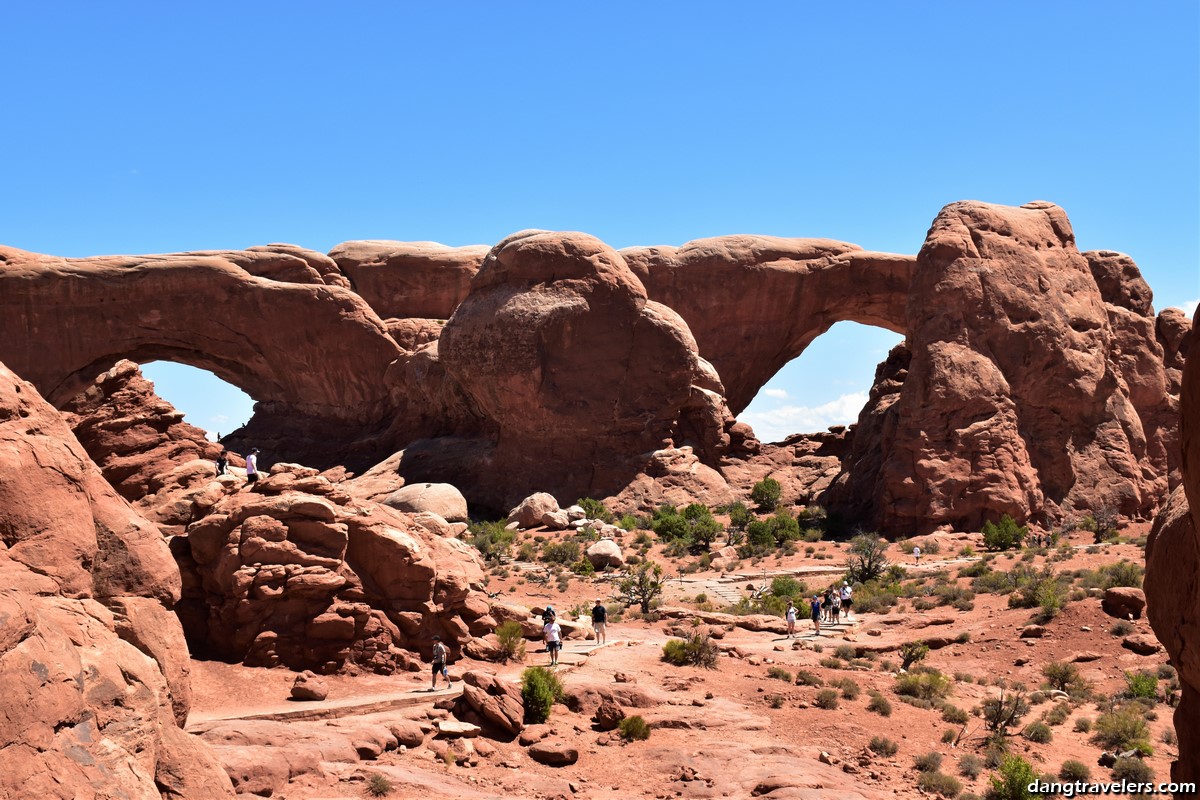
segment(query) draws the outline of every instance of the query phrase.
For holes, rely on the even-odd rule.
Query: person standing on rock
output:
[[[228,471],[228,452],[223,447],[215,461],[217,477],[218,476],[226,475]]]
[[[437,681],[439,674],[445,678],[447,687],[449,689],[452,683],[449,678],[447,668],[448,650],[441,640],[439,635],[433,636],[432,655],[432,680],[431,691],[435,691],[437,687]]]
[[[252,448],[246,458],[246,463],[247,483],[252,484],[257,482],[259,478],[259,474],[257,466],[257,456],[259,452],[259,448]]]
[[[791,599],[789,599],[785,614],[785,618],[787,623],[787,638],[794,638],[795,634],[797,611]]]
[[[822,604],[820,594],[814,594],[811,600],[811,617],[815,630],[815,635],[820,635],[820,631]]]
[[[555,616],[552,612],[549,616],[549,620],[544,626],[543,630],[547,649],[550,655],[550,666],[555,667],[558,663],[558,655],[561,648],[562,638],[561,628],[557,622]]]
[[[848,581],[844,581],[840,591],[841,597],[841,603],[844,610],[847,622],[851,621],[851,613],[853,600],[852,595],[853,590],[848,583]]]
[[[606,639],[607,615],[607,610],[598,597],[591,613],[593,627],[595,631],[597,644],[601,645],[605,643]]]
[[[920,561],[921,553],[921,548],[918,546],[914,546],[912,553],[914,557],[916,565],[919,565]]]

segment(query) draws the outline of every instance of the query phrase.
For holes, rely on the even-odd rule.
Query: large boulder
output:
[[[624,556],[619,545],[613,539],[601,539],[590,545],[586,551],[586,556],[596,570],[601,570],[609,567],[619,569],[625,566]]]
[[[427,512],[435,514],[449,522],[464,522],[469,519],[466,499],[454,485],[442,483],[419,483],[406,485],[390,494],[382,503],[401,511],[411,513]]]
[[[1101,603],[1103,611],[1110,616],[1116,617],[1120,619],[1139,619],[1146,604],[1146,598],[1142,589],[1131,587],[1114,587],[1106,590]]]
[[[469,709],[480,718],[502,735],[511,737],[519,733],[524,727],[524,706],[519,686],[487,673],[472,671],[463,674],[464,685],[461,703],[455,706],[460,710]]]
[[[533,528],[544,524],[543,520],[546,516],[560,511],[558,503],[554,496],[544,492],[537,492],[525,498],[514,508],[509,512],[508,521],[516,524],[521,529]]]

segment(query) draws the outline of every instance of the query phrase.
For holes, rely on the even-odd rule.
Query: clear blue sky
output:
[[[452,244],[492,243],[518,228],[578,229],[621,247],[739,232],[841,238],[875,250],[915,253],[940,206],[963,198],[1013,204],[1047,198],[1068,209],[1081,249],[1108,248],[1133,254],[1155,291],[1157,308],[1200,299],[1200,21],[1195,0],[1177,2],[566,3],[9,3],[0,8],[4,42],[0,243],[64,256],[237,247],[284,240],[324,251],[340,241],[363,238],[430,239]],[[843,417],[895,336],[842,324],[784,370],[752,407],[764,426],[838,421],[811,411],[830,403]],[[189,379],[151,371],[163,392],[206,429],[241,414]]]

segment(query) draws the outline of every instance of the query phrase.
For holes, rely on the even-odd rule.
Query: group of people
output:
[[[557,615],[552,606],[547,606],[542,615],[544,641],[550,657],[550,667],[558,666],[559,654],[562,648],[563,637],[561,627],[557,621]],[[591,611],[592,626],[595,632],[597,646],[606,643],[607,609],[598,597]]]
[[[257,457],[260,452],[258,448],[252,448],[245,458],[247,483],[252,484],[258,481],[260,474],[257,465]],[[223,447],[215,462],[216,466],[216,471],[218,476],[229,474],[229,451]]]
[[[834,585],[828,588],[824,594],[814,594],[810,600],[810,618],[813,623],[815,633],[819,635],[822,621],[834,625],[840,624],[841,614],[845,612],[846,620],[850,621],[853,602],[853,589],[846,580],[840,587]],[[787,626],[787,638],[794,638],[796,634],[797,610],[793,601],[789,599],[785,615]]]

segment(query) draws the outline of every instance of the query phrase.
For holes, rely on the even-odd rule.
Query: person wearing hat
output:
[[[446,680],[447,689],[453,684],[448,676],[447,663],[448,651],[445,645],[441,641],[441,637],[434,634],[432,649],[432,680],[431,691],[437,690],[437,679],[440,673]]]
[[[591,613],[592,622],[596,637],[597,644],[600,645],[604,644],[606,640],[607,610],[598,597]]]
[[[550,666],[554,667],[558,665],[559,652],[562,646],[562,634],[560,625],[556,622],[556,615],[551,613],[548,621],[544,626],[543,630],[546,646],[550,656]]]
[[[246,458],[246,466],[247,482],[251,484],[256,483],[259,477],[257,465],[257,456],[259,452],[259,448],[252,448]]]
[[[841,604],[845,612],[846,620],[850,621],[851,617],[852,597],[852,589],[848,583],[848,581],[844,581],[840,591],[841,597]]]

